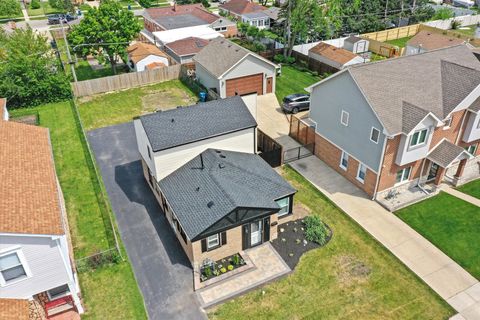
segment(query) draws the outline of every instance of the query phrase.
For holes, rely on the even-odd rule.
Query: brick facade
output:
[[[146,18],[144,18],[144,28],[150,32],[163,31],[165,31],[166,30],[158,25],[158,24],[151,20]]]
[[[238,34],[237,26],[235,25],[231,25],[233,26],[227,26],[227,30],[219,33],[225,36],[224,37],[228,38],[232,37],[236,37]]]
[[[337,147],[321,136],[316,132],[315,139],[315,155],[336,171],[346,178],[351,182],[361,189],[365,191],[368,195],[373,197],[375,190],[376,181],[377,177],[376,173],[368,169],[366,175],[364,183],[360,182],[357,177],[359,162],[350,155],[347,170],[342,169],[339,165],[341,160],[342,150]]]

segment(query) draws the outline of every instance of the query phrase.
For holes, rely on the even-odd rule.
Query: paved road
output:
[[[132,122],[124,124],[90,131],[87,135],[101,172],[117,221],[121,236],[133,266],[134,272],[142,292],[150,319],[168,320],[179,319],[206,319],[193,293],[193,274],[188,260],[176,238],[166,221],[156,200],[143,177],[141,165]]]

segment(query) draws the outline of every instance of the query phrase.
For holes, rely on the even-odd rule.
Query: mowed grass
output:
[[[472,37],[474,36],[477,25],[469,25],[471,26],[466,26],[460,27],[451,31],[454,31],[461,34]]]
[[[61,13],[61,11],[50,6],[51,5],[47,2],[40,1],[40,8],[36,9],[32,9],[31,6],[31,4],[27,5],[27,12],[29,16],[46,15],[50,14]]]
[[[320,192],[293,169],[286,167],[283,171],[285,176],[298,191],[295,197],[296,203],[300,202],[312,209],[312,214],[318,215],[332,228],[334,235],[328,246],[311,251],[302,257],[298,266],[290,276],[220,306],[208,314],[213,319],[390,319],[447,319],[455,313],[448,305],[398,260],[353,221],[336,207]]]
[[[393,40],[383,41],[386,43],[400,47],[400,48],[405,47],[406,47],[407,42],[414,36],[409,36],[411,37],[405,37]]]
[[[76,124],[72,107],[69,102],[61,102],[28,109],[10,110],[11,117],[38,113],[39,119],[39,125],[49,128],[54,155],[56,169],[65,199],[75,258],[78,259],[113,246],[112,239],[113,234],[107,217],[101,210],[100,200],[97,196],[99,187],[94,175],[93,169],[87,160],[87,153]],[[129,261],[127,260],[116,264],[107,265],[93,271],[81,272],[79,277],[86,314],[81,318],[90,319],[146,319],[146,315],[143,300],[134,277]]]
[[[282,103],[284,97],[291,94],[298,93],[306,93],[305,88],[321,80],[321,78],[317,76],[312,75],[312,73],[298,70],[294,67],[286,65],[282,65],[282,75],[276,78],[276,96],[279,103]]]
[[[158,110],[165,110],[175,108],[178,106],[186,106],[196,103],[197,99],[191,90],[178,80],[173,80],[148,86],[141,87],[110,93],[80,98],[78,102],[81,116],[86,130],[123,123],[130,121],[135,117]]]
[[[470,195],[479,199],[480,199],[480,179],[477,179],[477,180],[470,182],[458,188],[458,190],[462,192]]]
[[[430,241],[474,276],[480,280],[480,243],[479,239],[480,223],[480,208],[474,205],[448,194],[443,192],[438,195],[398,211],[396,214],[418,232]]]

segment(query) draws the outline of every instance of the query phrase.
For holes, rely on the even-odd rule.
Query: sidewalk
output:
[[[353,185],[315,156],[311,156],[291,163],[292,167],[300,173],[340,208],[389,250],[459,313],[453,319],[480,320],[480,284],[477,280],[450,258],[402,221],[394,215],[369,198],[365,193]]]
[[[467,194],[461,192],[445,184],[442,184],[440,188],[441,188],[441,190],[454,196],[470,203],[479,207],[480,207],[480,199],[478,199]]]

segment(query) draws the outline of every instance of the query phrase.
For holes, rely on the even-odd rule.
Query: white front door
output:
[[[250,224],[251,238],[251,247],[252,247],[261,243],[262,241],[262,220],[258,220],[258,221],[253,222]]]

